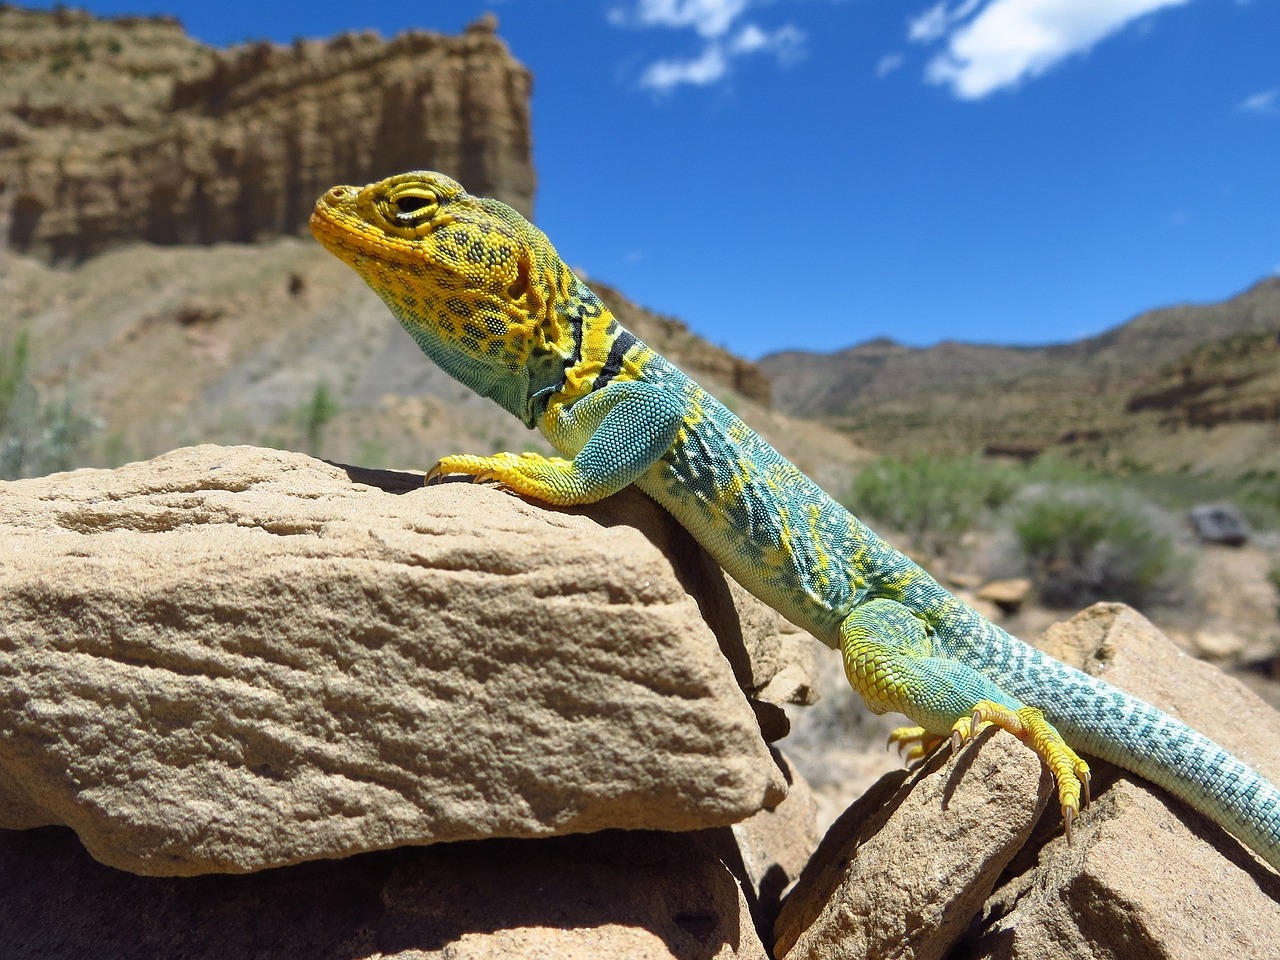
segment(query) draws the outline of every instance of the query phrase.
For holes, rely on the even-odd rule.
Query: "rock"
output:
[[[960,764],[940,750],[916,774],[890,774],[845,812],[828,833],[783,907],[776,926],[778,960],[842,956],[915,958],[957,956],[994,960],[1087,959],[1133,955],[1201,960],[1206,954],[1251,960],[1273,957],[1280,935],[1280,877],[1225,832],[1155,787],[1094,759],[1094,801],[1076,822],[1074,844],[1067,846],[1055,803],[1035,822],[1052,785],[1032,753],[1003,733],[988,732],[962,752]],[[1280,780],[1280,744],[1259,732],[1280,729],[1276,714],[1240,684],[1183,653],[1133,610],[1118,604],[1099,604],[1048,631],[1040,644],[1046,651],[1184,719],[1275,781]]]
[[[1007,613],[1017,612],[1030,596],[1033,585],[1029,578],[1013,578],[987,582],[976,591],[977,599],[994,604]]]
[[[1213,955],[1241,960],[1272,958],[1280,938],[1280,877],[1218,827],[1157,788],[1095,761],[1095,801],[1077,822],[1073,847],[1056,832],[1040,835],[1010,867],[1008,883],[992,896],[961,950],[965,957],[1016,960],[1106,957],[1136,955],[1194,960]],[[1280,749],[1274,737],[1258,734],[1280,728],[1276,714],[1240,684],[1208,665],[1185,655],[1136,612],[1119,604],[1098,604],[1048,631],[1040,644],[1051,653],[1173,713],[1229,749],[1274,781],[1280,779]]]
[[[69,824],[101,862],[150,876],[240,872],[378,849],[472,838],[545,836],[610,828],[687,830],[739,821],[785,796],[783,777],[717,643],[751,642],[751,616],[739,620],[724,576],[673,520],[637,492],[582,509],[555,511],[473,483],[415,488],[413,475],[399,475],[399,496],[357,481],[339,467],[283,451],[205,446],[185,449],[113,471],[86,470],[0,486],[0,827]]]
[[[1224,503],[1192,507],[1188,514],[1188,518],[1197,536],[1202,542],[1234,546],[1241,546],[1249,540],[1250,530],[1248,523],[1238,509],[1232,505]]]
[[[1229,659],[1238,657],[1247,647],[1246,641],[1235,633],[1224,630],[1199,630],[1192,635],[1192,642],[1198,655],[1210,659]]]
[[[976,590],[983,582],[982,577],[976,574],[962,571],[949,571],[945,571],[945,580],[950,586],[963,590]]]
[[[752,925],[745,898],[730,872],[695,839],[678,834],[618,832],[537,840],[472,841],[365,854],[338,861],[326,860],[244,876],[219,875],[196,878],[144,878],[121,873],[91,861],[70,831],[50,828],[19,832],[0,831],[0,875],[7,889],[0,906],[5,960],[151,960],[158,957],[251,957],[278,960],[428,960],[476,960],[544,957],[571,960],[623,957],[641,960],[765,960],[766,953]]]
[[[702,831],[699,836],[739,880],[745,892],[756,927],[764,942],[772,942],[772,930],[779,911],[783,892],[798,879],[817,846],[819,839],[815,817],[817,807],[815,798],[803,776],[786,755],[775,751],[775,757],[787,776],[789,789],[786,799],[778,807],[768,808],[733,826]]]
[[[301,230],[317,197],[335,183],[363,184],[404,170],[429,168],[446,172],[480,195],[497,197],[530,214],[535,180],[531,162],[530,75],[483,22],[454,39],[414,30],[387,42],[372,34],[347,34],[328,41],[299,41],[286,48],[261,41],[219,51],[192,41],[173,18],[97,19],[81,11],[30,11],[0,6],[0,192],[11,207],[4,245],[51,260],[78,260],[117,244],[138,240],[165,244],[252,240]]]
[[[1005,866],[1026,842],[1049,796],[1052,782],[1037,758],[1010,735],[989,730],[953,757],[947,749],[936,753],[917,772],[888,774],[833,825],[784,904],[776,926],[775,956],[780,960],[823,960],[834,957],[879,957],[942,958],[959,937],[994,887]]]

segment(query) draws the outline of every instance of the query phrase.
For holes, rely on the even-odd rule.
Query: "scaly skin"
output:
[[[1068,831],[1088,793],[1088,767],[1072,749],[1105,758],[1170,790],[1229,830],[1280,871],[1280,791],[1205,737],[1136,698],[1039,653],[982,618],[858,520],[688,377],[621,327],[601,301],[565,266],[544,234],[499,201],[473,197],[444,175],[415,171],[360,188],[337,185],[318,201],[310,225],[317,240],[361,274],[427,354],[448,373],[543,433],[564,458],[506,454],[446,457],[428,477],[459,473],[499,483],[522,495],[558,505],[591,503],[634,483],[665,507],[745,588],[827,644],[842,650],[848,680],[874,712],[899,711],[920,725],[894,737],[917,748],[949,735],[963,740],[977,724],[994,723],[1022,738],[1054,772]]]

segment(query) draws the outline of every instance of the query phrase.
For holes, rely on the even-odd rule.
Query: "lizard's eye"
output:
[[[438,200],[434,193],[424,191],[420,193],[405,194],[395,199],[396,219],[403,221],[411,221],[419,219],[436,207]]]

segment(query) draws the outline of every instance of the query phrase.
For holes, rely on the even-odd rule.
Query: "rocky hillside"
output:
[[[429,168],[450,173],[475,192],[498,197],[529,213],[535,177],[530,158],[529,75],[494,34],[495,20],[483,18],[458,38],[412,31],[387,42],[372,34],[345,35],[326,41],[299,41],[287,48],[261,42],[220,51],[197,43],[171,17],[97,19],[81,11],[34,12],[0,5],[0,238],[9,248],[54,260],[79,260],[125,241],[142,240],[163,244],[253,240],[300,230],[317,196],[336,182],[363,183],[406,169]]]
[[[0,292],[7,306],[0,318],[0,348],[24,330],[29,338],[32,374],[47,399],[65,398],[95,422],[82,464],[115,464],[197,441],[267,444],[305,450],[331,458],[373,466],[428,465],[449,452],[544,448],[540,435],[526,430],[504,410],[457,383],[426,359],[358,276],[308,238],[281,237],[265,243],[160,247],[137,243],[108,251],[72,268],[52,267],[31,257],[10,255],[0,266]],[[628,327],[694,374],[819,479],[837,490],[847,489],[852,464],[866,457],[852,440],[823,427],[770,411],[767,386],[753,366],[691,334],[683,324],[641,308],[607,287],[596,285]]]
[[[914,450],[997,453],[1029,458],[1050,449],[1109,467],[1142,466],[1165,470],[1209,470],[1226,474],[1280,470],[1280,381],[1276,377],[1275,339],[1280,332],[1280,278],[1273,277],[1220,304],[1178,306],[1149,311],[1106,333],[1073,343],[1031,349],[952,343],[917,350],[881,338],[831,355],[791,352],[767,356],[759,365],[773,383],[775,401],[782,410],[846,429],[873,448],[899,453]]]
[[[7,243],[0,247],[0,358],[26,335],[29,373],[44,396],[75,408],[79,433],[90,434],[80,463],[114,464],[199,440],[283,445],[372,466],[426,464],[448,452],[541,445],[502,410],[456,384],[419,355],[382,305],[354,274],[307,239],[293,237],[319,195],[335,182],[360,183],[410,167],[434,167],[528,212],[533,198],[528,71],[511,57],[486,16],[457,38],[410,32],[388,42],[366,35],[300,42],[289,49],[263,44],[216,51],[192,41],[173,18],[96,19],[78,11],[38,13],[0,5],[0,209]],[[629,327],[730,401],[835,489],[844,489],[859,448],[836,433],[771,413],[769,384],[756,367],[696,337],[682,323],[635,306],[617,291],[595,284]]]

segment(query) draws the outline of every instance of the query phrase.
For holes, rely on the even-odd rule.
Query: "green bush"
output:
[[[314,456],[320,456],[324,438],[325,428],[332,419],[341,412],[341,408],[332,395],[327,383],[322,381],[316,385],[309,400],[298,410],[307,452]]]
[[[1049,606],[1074,607],[1101,600],[1117,600],[1137,604],[1149,598],[1175,568],[1177,558],[1171,537],[1163,533],[1137,501],[1121,492],[1102,488],[1050,488],[1027,497],[1016,509],[1012,524],[1020,546],[1032,566],[1042,602]]]
[[[13,479],[72,469],[81,464],[87,440],[97,428],[96,421],[79,411],[68,394],[50,402],[42,399],[28,375],[29,339],[23,331],[11,345],[0,348],[0,479]]]
[[[918,548],[942,555],[957,545],[960,538],[986,515],[1007,503],[1019,489],[1017,474],[1007,467],[985,464],[975,459],[952,457],[931,457],[921,454],[908,459],[884,458],[869,465],[860,472],[853,485],[853,512],[874,522],[883,524],[910,537]]]

